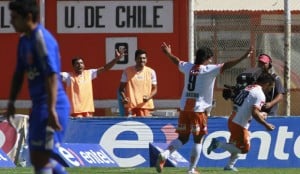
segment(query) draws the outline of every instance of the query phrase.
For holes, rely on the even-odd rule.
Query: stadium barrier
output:
[[[58,149],[58,154],[60,158],[60,161],[63,162],[64,166],[69,167],[118,167],[117,163],[112,159],[102,147],[98,144],[90,144],[74,143],[76,144],[68,143],[63,143]]]
[[[165,165],[163,166],[168,167],[188,167],[189,165],[189,161],[182,156],[181,154],[176,151],[174,151],[166,161]],[[150,159],[149,157],[150,163],[150,167],[154,167],[156,164],[156,160],[158,156],[159,153],[163,151],[163,150],[167,148],[168,144],[164,143],[150,143],[149,146],[149,153]]]
[[[65,142],[62,146],[62,154],[66,155],[63,160],[71,160],[66,162],[66,166],[75,167],[79,164],[82,166],[93,166],[103,167],[107,164],[122,167],[147,167],[152,166],[158,152],[167,146],[169,142],[178,137],[174,130],[177,124],[177,117],[128,118],[124,117],[95,117],[93,118],[71,118],[66,134]],[[271,132],[265,130],[265,128],[253,120],[250,127],[251,135],[251,151],[246,155],[242,155],[236,167],[267,167],[296,168],[300,168],[300,135],[298,123],[300,122],[300,117],[290,117],[269,117],[268,121],[276,126],[275,130]],[[208,124],[209,133],[204,140],[199,165],[202,167],[223,167],[226,163],[230,153],[221,150],[217,150],[208,155],[206,151],[210,143],[212,138],[217,138],[222,141],[227,141],[230,135],[227,129],[227,117],[210,117]],[[12,129],[6,126],[4,121],[0,123],[0,131],[5,137],[0,137],[3,152],[10,155],[14,152],[13,158],[9,157],[14,163],[18,159],[16,154],[26,147],[24,143],[25,137],[21,137],[20,130],[16,128]],[[190,141],[178,151],[178,156],[182,156],[182,159],[189,159],[190,150],[192,146],[192,136]],[[7,149],[9,143],[12,148],[8,153],[3,149]],[[85,160],[93,163],[85,163]],[[98,161],[96,165],[93,160]],[[153,155],[153,150],[157,150]],[[154,148],[150,148],[153,144]],[[13,138],[17,135],[18,138]]]
[[[15,165],[13,161],[8,157],[10,156],[6,156],[8,155],[0,149],[0,168],[11,168],[15,167]]]
[[[66,143],[85,143],[100,144],[103,149],[109,154],[111,158],[115,160],[120,167],[149,167],[151,159],[149,152],[149,143],[168,143],[178,136],[174,131],[177,124],[177,117],[163,117],[141,118],[109,117],[102,117],[100,118],[87,118],[71,119],[69,127],[67,131],[66,138]],[[275,125],[276,129],[271,132],[265,130],[265,128],[253,120],[250,128],[251,134],[251,151],[246,155],[242,155],[237,164],[238,167],[291,167],[296,168],[300,167],[300,135],[298,123],[300,122],[300,117],[269,117],[268,121]],[[217,138],[226,142],[229,138],[229,133],[227,129],[227,117],[210,117],[208,123],[209,134],[205,137],[199,165],[205,167],[223,167],[226,163],[230,153],[221,150],[217,150],[209,155],[206,152],[212,138]],[[185,159],[189,159],[190,150],[192,146],[192,136],[189,142],[178,151]]]
[[[13,120],[12,119],[12,124],[10,124],[5,120],[2,119],[1,123],[0,121],[0,147],[2,150],[9,158],[13,163],[17,164],[19,163],[21,159],[19,157],[23,154],[19,153],[22,152],[23,148],[27,147],[26,143],[27,125],[28,119],[28,115],[16,114]],[[3,118],[2,114],[1,116],[0,114],[0,118]]]

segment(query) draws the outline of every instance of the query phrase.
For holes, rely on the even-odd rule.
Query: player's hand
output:
[[[143,96],[143,102],[146,102],[151,99],[147,96]]]
[[[162,51],[167,54],[171,54],[171,45],[167,45],[164,41],[161,46]]]
[[[129,101],[128,97],[126,97],[122,99],[122,103],[124,104],[128,104],[129,102]]]
[[[126,51],[128,51],[124,48],[122,49],[115,49],[115,58],[119,60],[120,59],[127,54]]]
[[[15,112],[15,107],[13,102],[8,102],[7,109],[5,113],[4,111],[4,116],[11,125],[11,118],[14,118]]]
[[[266,128],[268,131],[271,131],[275,129],[275,126],[273,124],[267,123]]]
[[[249,58],[250,58],[253,53],[254,53],[254,49],[253,46],[250,46],[249,50],[246,52],[246,57]]]
[[[58,117],[58,116],[55,110],[51,110],[50,112],[49,110],[48,122],[48,126],[49,126],[55,130],[59,131],[63,129],[62,128],[59,122]]]
[[[268,102],[264,104],[263,107],[265,109],[269,109],[273,106],[269,103],[271,102]]]

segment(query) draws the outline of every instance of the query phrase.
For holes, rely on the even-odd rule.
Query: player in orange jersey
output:
[[[101,73],[110,69],[116,64],[119,59],[123,57],[124,53],[118,50],[116,50],[115,54],[115,58],[105,65],[98,68],[85,70],[85,66],[84,63],[83,58],[79,57],[75,57],[72,59],[72,63],[74,71],[72,72],[62,72],[61,75],[62,79],[66,84],[66,89],[71,105],[71,117],[92,117],[95,109],[94,108],[93,92],[92,81],[94,79]]]
[[[141,49],[137,49],[135,53],[135,57],[136,65],[128,67],[124,70],[122,75],[120,84],[119,91],[125,110],[125,115],[130,116],[151,116],[151,112],[154,108],[153,96],[155,96],[157,92],[157,79],[155,71],[151,67],[146,66],[147,60],[147,52]]]
[[[270,74],[265,72],[260,75],[257,80],[256,84],[248,86],[243,90],[235,97],[233,101],[234,105],[232,114],[228,120],[228,126],[230,133],[230,138],[229,143],[224,143],[219,141],[215,138],[213,138],[211,143],[208,148],[207,153],[209,154],[215,149],[219,147],[225,149],[231,153],[228,164],[224,168],[224,170],[235,171],[239,171],[234,166],[238,159],[240,154],[245,154],[249,152],[250,148],[250,135],[248,130],[250,123],[253,118],[265,127],[267,130],[272,131],[275,127],[271,124],[266,121],[267,113],[261,111],[262,108],[266,101],[265,94],[269,92],[273,89],[274,83],[274,77]]]
[[[180,102],[180,111],[178,123],[178,127],[176,131],[179,135],[179,137],[171,142],[166,150],[160,153],[157,160],[156,167],[157,172],[161,172],[167,158],[176,150],[188,142],[190,134],[193,133],[194,145],[191,150],[190,165],[187,173],[193,174],[197,173],[196,168],[198,161],[199,161],[203,138],[207,133],[207,113],[211,109],[213,101],[213,90],[215,79],[221,72],[232,67],[248,57],[252,54],[252,49],[249,49],[242,57],[220,64],[211,64],[213,57],[213,53],[211,49],[204,47],[197,50],[195,62],[193,63],[182,61],[171,52],[171,46],[163,43],[161,47],[163,52],[174,64],[178,66],[180,72],[184,73],[184,87]]]

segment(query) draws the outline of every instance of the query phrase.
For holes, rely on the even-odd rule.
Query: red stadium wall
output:
[[[85,60],[86,68],[95,68],[102,66],[106,63],[105,44],[105,39],[108,37],[137,37],[137,48],[145,49],[148,53],[148,65],[156,70],[158,81],[158,93],[155,99],[177,99],[180,97],[182,85],[182,77],[175,66],[164,56],[160,50],[160,46],[163,41],[171,44],[173,52],[184,60],[188,60],[187,56],[188,52],[188,0],[173,0],[173,32],[167,33],[145,33],[141,32],[137,33],[58,33],[57,28],[57,21],[59,17],[57,15],[57,1],[46,1],[45,8],[45,25],[57,39],[60,45],[62,60],[62,71],[72,71],[71,62],[72,57],[76,55],[82,56]],[[0,71],[3,77],[2,80],[0,94],[0,99],[5,101],[8,97],[9,89],[13,71],[15,67],[16,54],[16,50],[19,34],[11,33],[0,33],[0,48],[1,46],[0,56],[2,61],[2,65]],[[93,82],[95,100],[116,99],[116,92],[118,88],[122,71],[123,70],[111,70],[102,74],[96,79]],[[28,100],[29,98],[25,84],[18,99]],[[129,57],[129,59],[134,59],[134,57]]]

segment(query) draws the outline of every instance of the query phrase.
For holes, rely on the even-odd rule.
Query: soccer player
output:
[[[267,113],[261,111],[262,106],[265,104],[265,93],[269,92],[273,89],[274,83],[274,78],[271,74],[267,73],[263,73],[257,78],[256,84],[248,86],[243,90],[234,98],[233,102],[234,104],[232,113],[228,121],[228,127],[231,135],[228,143],[224,143],[219,141],[215,138],[213,138],[211,143],[206,152],[209,154],[214,150],[219,147],[225,149],[231,153],[228,164],[224,168],[224,170],[239,171],[234,166],[238,159],[240,154],[245,154],[249,152],[250,148],[250,136],[248,130],[250,123],[253,118],[265,127],[267,130],[272,131],[275,127],[271,124],[266,121]]]
[[[199,160],[204,135],[207,134],[207,115],[212,105],[213,93],[213,89],[216,76],[223,71],[232,67],[250,56],[253,52],[251,47],[242,57],[231,60],[222,64],[211,64],[213,57],[213,53],[211,49],[204,47],[197,50],[195,62],[193,63],[182,61],[171,52],[171,46],[163,43],[161,47],[166,56],[176,65],[178,66],[180,72],[184,73],[184,87],[180,102],[180,111],[177,130],[176,131],[179,135],[177,139],[173,140],[169,145],[167,149],[159,154],[156,164],[156,169],[159,174],[162,170],[166,160],[173,152],[188,142],[190,134],[193,133],[194,145],[191,150],[190,163],[188,173],[193,174],[197,174],[196,167]]]
[[[71,117],[92,117],[95,110],[94,105],[92,80],[98,77],[100,73],[107,71],[115,65],[119,59],[123,57],[124,53],[123,51],[116,50],[115,54],[115,58],[105,65],[98,68],[90,69],[85,70],[85,65],[82,57],[74,57],[72,60],[72,64],[74,72],[61,72],[62,79],[66,84],[66,89],[71,105]]]
[[[125,115],[130,116],[151,116],[151,111],[153,111],[154,107],[153,97],[157,94],[157,79],[155,71],[151,68],[146,65],[148,60],[146,51],[141,49],[137,49],[135,53],[135,59],[136,65],[128,67],[123,71],[119,88],[119,92],[125,112]]]
[[[69,117],[70,107],[67,97],[63,88],[59,74],[61,69],[59,47],[54,37],[38,22],[39,10],[36,0],[12,0],[9,4],[11,23],[15,30],[21,34],[19,41],[17,53],[17,62],[11,85],[9,99],[6,116],[9,122],[14,116],[15,112],[15,108],[14,104],[22,86],[25,75],[27,76],[30,97],[32,101],[32,111],[30,115],[29,124],[28,142],[31,162],[34,168],[34,174],[63,174],[67,173],[62,165],[55,160],[52,156],[56,151],[64,135]]]

